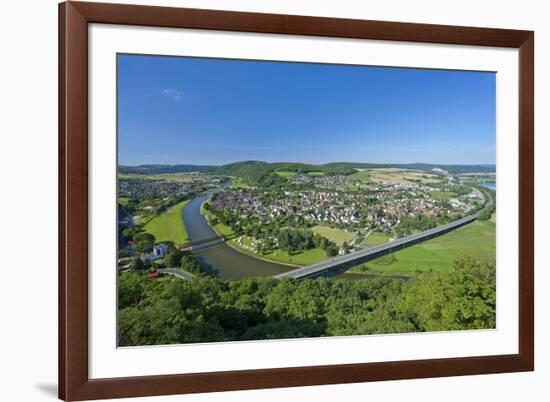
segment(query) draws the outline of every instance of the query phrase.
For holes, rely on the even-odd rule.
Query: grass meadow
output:
[[[385,257],[378,258],[367,263],[368,270],[364,273],[377,274],[405,275],[413,274],[417,271],[436,270],[447,270],[451,268],[454,260],[460,257],[471,256],[486,262],[495,263],[496,255],[496,236],[495,223],[490,220],[476,221],[452,232],[397,252],[392,254],[395,258],[389,259]]]
[[[390,237],[388,234],[379,232],[372,232],[368,237],[366,241],[367,246],[368,245],[376,245],[384,243],[388,241],[389,241]]]
[[[169,210],[149,221],[144,227],[145,231],[154,235],[157,242],[168,241],[172,241],[177,244],[182,244],[188,242],[188,235],[183,220],[182,211],[183,207],[190,201],[186,200],[179,203],[170,208]]]
[[[256,258],[260,258],[265,260],[298,266],[304,266],[313,264],[319,262],[328,258],[325,251],[317,248],[304,251],[290,255],[286,252],[281,250],[260,255],[242,247],[238,244],[236,240],[232,240],[228,242],[228,244],[242,253],[248,254]],[[250,246],[252,238],[243,237],[243,243]]]
[[[275,171],[275,175],[276,174],[281,177],[288,178],[286,177],[291,177],[297,175],[297,173],[292,171]]]
[[[322,236],[332,241],[338,245],[342,245],[345,242],[349,242],[354,238],[353,234],[343,230],[332,228],[325,226],[318,225],[313,227],[312,230],[313,232]]]
[[[457,194],[453,192],[437,191],[433,191],[435,192],[430,192],[430,195],[436,198],[444,199],[448,199],[452,198],[457,197]]]

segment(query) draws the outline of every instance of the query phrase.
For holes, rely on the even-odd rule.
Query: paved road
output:
[[[167,274],[175,276],[185,280],[191,280],[195,277],[193,275],[185,271],[181,270],[174,269],[168,268],[162,268],[164,269],[159,269],[156,271],[163,274]]]
[[[473,221],[479,216],[481,212],[488,208],[493,204],[493,200],[490,194],[484,192],[489,198],[484,208],[475,214],[466,217],[449,223],[436,228],[427,230],[423,232],[398,239],[339,257],[323,261],[319,263],[300,268],[280,274],[275,276],[275,278],[283,278],[287,277],[297,279],[320,276],[327,271],[339,268],[348,269],[355,265],[366,262],[373,259],[399,250],[452,231]]]

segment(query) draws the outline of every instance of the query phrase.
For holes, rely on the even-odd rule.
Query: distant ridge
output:
[[[338,162],[317,165],[294,162],[281,162],[269,163],[261,161],[240,161],[219,166],[201,165],[193,165],[179,164],[175,165],[161,164],[146,164],[135,166],[119,166],[119,172],[126,174],[151,174],[174,173],[205,172],[210,172],[215,174],[241,176],[251,176],[255,177],[262,176],[270,172],[286,170],[291,171],[300,172],[323,171],[329,174],[350,174],[354,168],[396,168],[427,171],[430,171],[436,168],[442,169],[454,174],[463,173],[492,173],[496,172],[496,166],[493,164],[477,164],[473,165],[461,164],[438,164],[416,163],[399,164],[391,163],[384,164],[376,163]]]
[[[182,164],[174,165],[150,164],[142,164],[144,165],[132,166],[127,166],[119,165],[119,173],[128,174],[155,174],[178,173],[201,172],[212,170],[215,166],[195,165],[186,165]]]
[[[338,162],[325,164],[324,166],[345,166],[357,168],[396,168],[416,170],[429,171],[435,168],[439,168],[447,171],[450,173],[496,173],[496,164],[438,164],[416,163],[408,163],[406,164],[390,163],[385,164],[371,163]]]

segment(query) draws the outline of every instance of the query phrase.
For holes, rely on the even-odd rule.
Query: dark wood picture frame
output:
[[[59,5],[59,398],[66,400],[79,400],[299,386],[418,378],[528,371],[534,370],[534,89],[534,32],[526,31],[327,18],[145,6],[75,2],[66,2]],[[508,355],[300,367],[170,375],[98,379],[89,379],[88,370],[88,81],[88,27],[89,23],[97,23],[283,34],[501,47],[519,49],[519,261],[519,354]]]

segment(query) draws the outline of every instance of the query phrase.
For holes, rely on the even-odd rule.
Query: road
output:
[[[181,270],[174,269],[168,268],[162,268],[164,269],[159,269],[156,271],[162,274],[167,274],[175,276],[185,280],[191,280],[195,277],[194,276],[188,272]]]
[[[275,278],[292,278],[297,279],[318,277],[329,271],[337,269],[345,271],[353,266],[408,247],[452,231],[469,223],[477,219],[481,212],[488,208],[493,204],[493,200],[490,194],[484,192],[489,198],[484,208],[476,213],[461,219],[449,223],[436,228],[431,229],[382,244],[374,246],[339,257],[323,261],[319,263],[300,268],[280,274],[276,275]]]

